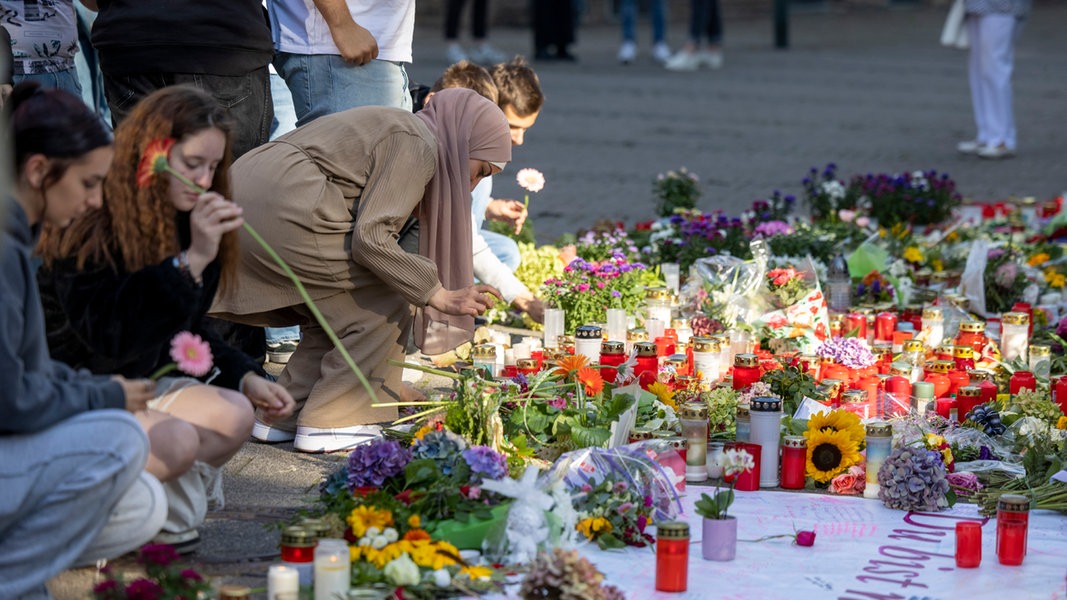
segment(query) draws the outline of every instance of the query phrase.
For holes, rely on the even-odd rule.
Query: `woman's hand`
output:
[[[479,284],[458,290],[447,290],[443,288],[438,289],[429,300],[428,305],[433,308],[450,315],[458,315],[477,316],[494,305],[497,299],[502,299],[501,293],[493,286]]]
[[[156,383],[148,379],[143,379],[131,380],[119,375],[115,375],[110,378],[118,382],[123,388],[125,399],[125,409],[132,413],[143,411],[147,409],[147,402],[155,397]]]
[[[262,419],[268,424],[276,419],[288,417],[293,411],[295,407],[295,401],[285,388],[254,373],[248,373],[243,378],[242,392],[261,413]]]
[[[511,223],[514,228],[514,232],[517,236],[521,231],[528,214],[524,203],[517,200],[507,200],[495,199],[489,202],[486,212],[486,216],[492,220]]]
[[[190,215],[191,243],[186,253],[190,272],[195,279],[199,280],[206,266],[216,258],[222,236],[240,227],[244,222],[242,217],[243,209],[235,203],[214,192],[207,192],[200,195],[197,202]]]

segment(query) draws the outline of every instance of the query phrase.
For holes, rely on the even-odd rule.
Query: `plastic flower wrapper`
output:
[[[761,295],[766,267],[765,261],[752,260],[748,261],[726,255],[718,255],[698,259],[693,264],[690,277],[680,291],[679,301],[683,306],[683,313],[688,316],[703,315],[722,323],[726,328],[733,328],[739,322],[750,323],[762,312],[766,304]],[[763,240],[757,240],[752,245],[764,245]]]
[[[662,441],[648,440],[611,449],[588,448],[563,454],[553,465],[550,472],[561,478],[569,489],[579,517],[580,530],[589,539],[595,539],[604,547],[619,547],[624,544],[637,545],[648,539],[643,535],[644,526],[673,519],[683,510],[675,487],[677,474],[650,457],[669,453],[678,459],[677,454]],[[607,497],[614,498],[609,502],[603,501]]]
[[[761,313],[751,324],[772,340],[784,340],[790,348],[807,354],[830,337],[827,304],[817,277],[814,263],[808,258],[794,268],[780,268],[767,271],[768,290],[765,296],[769,304],[776,309]]]

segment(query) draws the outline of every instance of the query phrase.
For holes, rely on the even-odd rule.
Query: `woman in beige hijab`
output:
[[[242,156],[231,168],[235,201],[244,207],[244,216],[294,270],[383,403],[400,399],[402,369],[388,365],[388,359],[403,360],[403,346],[412,325],[411,306],[416,307],[415,341],[428,355],[444,352],[471,338],[474,316],[489,308],[499,293],[488,285],[473,285],[469,193],[482,178],[499,172],[512,156],[507,119],[493,103],[466,89],[449,89],[436,94],[433,103],[418,114],[386,107],[363,107],[325,116]],[[263,441],[294,441],[298,450],[312,452],[343,450],[380,435],[379,423],[397,418],[396,408],[372,408],[373,401],[318,324],[285,274],[254,240],[243,232],[238,280],[216,299],[213,315],[257,326],[301,325],[303,339],[278,380],[297,401],[297,413],[287,421],[257,424],[252,436]]]

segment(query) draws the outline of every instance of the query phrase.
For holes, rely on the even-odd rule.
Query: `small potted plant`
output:
[[[721,490],[717,485],[714,497],[703,493],[695,505],[696,512],[703,517],[702,530],[702,555],[705,560],[727,561],[735,559],[737,538],[737,522],[735,518],[726,514],[735,497],[734,488],[738,476],[754,468],[755,464],[753,456],[744,450],[728,449],[720,455],[719,460],[724,475],[729,481],[729,487]]]

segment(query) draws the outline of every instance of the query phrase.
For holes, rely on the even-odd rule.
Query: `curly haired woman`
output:
[[[165,483],[171,508],[161,541],[192,546],[198,538],[194,528],[205,518],[208,497],[220,493],[218,468],[231,458],[247,438],[254,423],[253,408],[260,408],[267,418],[287,416],[293,409],[293,399],[284,388],[268,380],[258,362],[223,343],[203,321],[217,290],[231,282],[238,256],[236,230],[243,223],[240,207],[228,200],[232,126],[226,112],[209,96],[193,87],[176,86],[160,90],[142,100],[115,132],[115,158],[104,185],[105,207],[43,241],[40,248],[45,264],[38,278],[46,308],[50,346],[56,359],[99,373],[116,372],[128,377],[145,377],[171,362],[169,347],[173,337],[184,330],[198,334],[210,343],[217,373],[208,383],[185,377],[160,379],[148,414],[140,419],[149,433],[152,454],[147,469]],[[164,137],[176,140],[168,156],[172,168],[208,191],[198,194],[172,175],[158,175],[145,185],[138,181],[138,166],[147,144]]]

